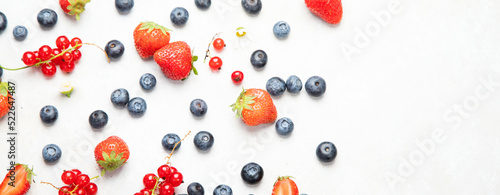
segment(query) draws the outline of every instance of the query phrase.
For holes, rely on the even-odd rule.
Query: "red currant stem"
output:
[[[5,70],[13,71],[25,69],[30,67],[31,66],[26,66],[18,68],[13,69],[4,67],[0,65],[0,69],[1,68]]]
[[[89,179],[91,180],[99,178],[99,176],[96,176],[91,178]]]
[[[158,187],[159,182],[159,178],[157,177],[155,177],[156,182],[154,188],[152,190],[152,195],[156,195],[156,193],[155,192]]]
[[[68,193],[72,194],[77,190],[79,186],[77,185],[75,185],[74,189]]]
[[[222,32],[218,32],[220,33],[216,33],[213,37],[211,41],[208,45],[208,46],[204,60],[203,64],[204,63],[206,62],[206,58],[209,57],[210,57],[210,47],[213,42]]]
[[[42,181],[39,183],[44,184],[45,184],[49,185],[58,190],[60,190],[60,188],[58,188],[51,183]]]
[[[185,137],[175,144],[172,150],[169,155],[170,156],[167,156],[168,159],[166,164],[168,165],[170,160],[172,156],[174,151],[178,144],[185,140],[187,137],[191,132],[190,130],[185,136]]]
[[[97,47],[103,52],[104,52],[104,53],[106,56],[108,63],[110,63],[110,59],[108,55],[107,54],[104,49],[95,44],[91,43],[82,43],[86,45],[91,45]]]

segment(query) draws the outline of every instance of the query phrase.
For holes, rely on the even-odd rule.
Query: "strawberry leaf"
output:
[[[8,83],[6,82],[1,82],[0,85],[0,95],[6,97],[7,97],[9,92],[8,89]]]

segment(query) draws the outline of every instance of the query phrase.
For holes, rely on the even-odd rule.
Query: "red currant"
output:
[[[231,80],[232,79],[234,83],[239,84],[243,81],[244,77],[244,74],[240,71],[234,71],[231,76]]]
[[[142,195],[151,195],[151,189],[143,188],[145,189],[142,189],[139,193]]]
[[[176,167],[171,166],[170,169],[170,175],[174,174],[175,173],[179,171],[175,168]]]
[[[51,58],[52,51],[52,47],[51,49],[48,45],[43,45],[43,46],[39,48],[38,55],[39,53],[39,58],[43,61],[47,60]]]
[[[73,47],[77,45],[78,44],[82,44],[83,43],[80,38],[76,37],[74,37],[71,41],[71,46]],[[81,45],[77,47],[75,48],[77,49],[81,48]]]
[[[85,191],[86,189],[87,195],[93,195],[97,194],[98,190],[98,186],[94,183],[89,183],[88,185],[84,187]]]
[[[79,174],[81,175],[78,175],[76,180],[75,183],[77,185],[81,187],[85,187],[86,185],[90,183],[90,177],[88,175],[84,174]]]
[[[157,176],[155,174],[151,173],[147,174],[146,174],[143,179],[143,183],[146,189],[153,189],[155,187],[157,180],[156,181]]]
[[[73,56],[71,52],[65,52],[62,56],[62,61],[65,62],[72,62],[73,58]]]
[[[166,183],[162,183],[164,184],[160,185],[159,189],[160,195],[173,195],[175,193],[175,189],[174,188],[171,184]]]
[[[75,66],[74,62],[70,62],[72,61],[68,62],[61,62],[60,67],[61,71],[63,71],[65,73],[70,73],[74,70]]]
[[[38,51],[33,51],[34,54],[37,59],[39,58],[39,54]]]
[[[77,176],[81,174],[81,171],[78,169],[73,169],[69,171],[73,171],[75,174]]]
[[[177,172],[175,173],[170,176],[170,180],[169,180],[171,184],[173,187],[177,187],[183,183],[183,175],[181,173]]]
[[[60,54],[61,52],[62,51],[58,48],[53,48],[52,51],[52,57],[53,57]],[[59,57],[53,59],[52,62],[53,62],[57,65],[59,65],[61,63],[62,57],[63,56],[59,56]]]
[[[28,51],[23,54],[22,61],[23,61],[25,65],[30,66],[32,66],[37,63],[35,54],[33,52],[29,51]]]
[[[68,186],[64,186],[60,188],[58,192],[58,195],[70,195],[70,188]]]
[[[69,48],[70,44],[70,40],[65,36],[59,36],[56,40],[56,45],[60,50],[64,50]]]
[[[171,174],[171,170],[173,167],[168,166],[170,165],[163,164],[165,165],[161,165],[158,169],[157,171],[158,173],[158,177],[164,179],[168,179]]]
[[[138,193],[133,194],[135,195],[142,195],[142,194],[138,192]]]
[[[219,57],[215,56],[216,57],[212,57],[209,62],[209,65],[212,70],[220,70],[223,63],[221,59]]]
[[[216,38],[218,39],[215,39],[213,43],[213,47],[217,50],[219,50],[219,51],[223,49],[225,46],[224,40],[220,38]]]
[[[76,180],[76,176],[74,172],[72,171],[64,171],[62,175],[61,174],[61,179],[63,182],[64,183],[68,185],[73,184]],[[51,65],[51,63],[46,63],[42,65],[42,71],[44,75],[48,76],[52,76],[56,71],[55,66]],[[54,67],[52,68],[43,68],[45,67]],[[44,69],[46,70],[44,73]]]
[[[70,53],[73,55],[73,60],[75,63],[80,60],[80,59],[82,55],[80,51],[81,50],[74,50]]]
[[[79,188],[73,193],[76,195],[87,195],[87,191],[86,193],[85,189],[81,188]]]

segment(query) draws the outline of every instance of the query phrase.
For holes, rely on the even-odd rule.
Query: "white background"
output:
[[[18,162],[35,166],[36,182],[45,181],[61,186],[60,175],[64,169],[78,168],[91,176],[98,175],[100,171],[93,158],[93,147],[110,135],[118,135],[128,143],[131,153],[128,163],[123,167],[96,180],[100,194],[133,194],[143,188],[142,177],[162,164],[167,153],[161,146],[161,139],[166,133],[191,134],[172,158],[172,163],[183,173],[186,183],[177,188],[176,193],[185,193],[188,184],[197,180],[209,195],[216,184],[225,183],[231,186],[236,194],[270,194],[276,177],[286,175],[293,175],[301,193],[314,194],[500,194],[500,119],[500,86],[487,89],[481,80],[500,82],[500,26],[500,2],[492,0],[467,1],[463,0],[420,1],[364,0],[343,1],[344,15],[340,25],[329,25],[310,13],[303,1],[264,0],[262,10],[256,18],[245,14],[238,0],[214,0],[208,11],[198,10],[192,0],[137,0],[130,14],[122,15],[117,12],[112,1],[91,1],[79,22],[63,13],[56,1],[4,1],[0,2],[0,9],[8,18],[8,27],[0,36],[0,65],[11,67],[22,67],[20,59],[24,51],[35,50],[46,43],[54,48],[57,36],[79,37],[84,41],[104,46],[110,40],[117,39],[125,43],[125,53],[120,60],[108,64],[101,50],[91,46],[81,48],[83,56],[72,74],[66,75],[59,70],[53,78],[46,78],[36,68],[15,72],[4,71],[3,81],[16,81],[17,126],[19,130]],[[185,40],[201,58],[214,33],[222,32],[228,46],[222,53],[212,52],[222,58],[224,64],[220,72],[213,72],[201,61],[195,63],[200,75],[191,77],[183,82],[175,82],[166,78],[152,59],[142,60],[134,49],[132,33],[140,21],[153,21],[173,29],[171,41]],[[312,75],[322,76],[327,81],[327,92],[320,98],[312,98],[304,90],[298,95],[285,94],[274,99],[280,117],[291,117],[296,127],[290,138],[277,136],[273,124],[247,128],[240,119],[236,119],[228,106],[235,100],[242,87],[231,83],[230,74],[235,70],[242,70],[245,76],[242,86],[264,88],[267,80],[276,75],[284,79],[293,74],[298,75],[304,83]],[[149,108],[142,118],[132,118],[125,109],[114,108],[109,99],[111,92],[118,88],[126,88],[132,97],[143,97]],[[249,162],[258,162],[266,171],[263,180],[256,186],[245,185],[239,175],[242,166]],[[333,164],[322,165],[315,156],[316,145],[325,140],[331,141],[338,147],[338,156]],[[199,153],[192,143],[193,135],[202,130],[211,131],[215,138],[214,147],[207,153]],[[37,12],[46,7],[56,10],[60,18],[52,30],[42,30],[36,20]],[[48,143],[58,144],[63,150],[62,159],[55,165],[45,164],[40,150]],[[235,28],[244,26],[259,39],[246,48],[235,49]],[[97,108],[106,111],[110,118],[107,126],[101,131],[91,130],[87,117]],[[59,111],[59,118],[53,126],[44,126],[39,118],[39,110],[46,105],[55,105]],[[178,6],[185,7],[191,16],[183,28],[174,27],[169,19],[170,10]],[[250,54],[257,49],[264,49],[269,55],[268,65],[261,71],[255,70],[249,62]],[[196,120],[189,111],[189,103],[196,98],[202,98],[208,103],[208,114],[203,118]],[[291,26],[291,34],[285,41],[274,38],[271,27],[280,20],[286,20]],[[154,74],[159,82],[152,92],[144,92],[139,85],[139,76],[148,72]],[[15,41],[11,32],[16,25],[25,25],[29,31],[28,38],[21,42]],[[36,183],[28,194],[57,194],[52,187]],[[58,93],[58,87],[69,81],[76,87],[71,99]],[[1,169],[7,168],[7,142],[1,141],[0,148]],[[372,13],[390,13],[391,19],[382,25]],[[6,138],[7,117],[0,119],[1,137]],[[344,55],[341,48],[347,45],[357,48],[356,54]],[[356,40],[364,33],[371,35],[363,44],[356,44]],[[433,141],[422,150],[416,142]],[[396,12],[388,12],[388,7],[395,2]],[[456,107],[465,111],[455,112]]]

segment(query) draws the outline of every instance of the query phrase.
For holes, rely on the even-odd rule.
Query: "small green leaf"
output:
[[[196,75],[198,75],[198,73],[197,69],[193,66],[192,67],[193,73]]]
[[[198,56],[193,56],[192,58],[192,62],[196,62],[198,60]]]
[[[116,158],[116,153],[113,149],[113,151],[111,151],[109,158],[113,160]]]

